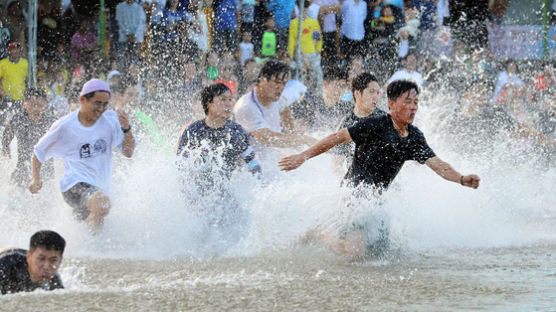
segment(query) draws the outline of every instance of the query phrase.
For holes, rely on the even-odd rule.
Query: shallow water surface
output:
[[[126,259],[100,260],[80,258],[66,259],[61,271],[66,278],[67,289],[53,292],[39,292],[2,296],[0,300],[2,311],[35,311],[39,310],[86,311],[290,311],[486,311],[514,310],[529,311],[553,311],[556,300],[556,245],[539,245],[530,247],[475,249],[435,250],[385,261],[350,263],[315,247],[299,247],[286,252],[247,258],[237,258],[199,261],[190,259],[154,260],[139,261]]]

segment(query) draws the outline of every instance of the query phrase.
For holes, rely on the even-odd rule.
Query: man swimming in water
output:
[[[355,142],[355,152],[353,161],[345,177],[351,186],[366,186],[379,191],[386,189],[399,172],[406,160],[414,160],[426,165],[439,175],[445,179],[469,187],[478,188],[480,179],[476,174],[462,175],[449,164],[440,159],[428,145],[422,132],[416,127],[412,125],[418,108],[418,100],[419,90],[416,84],[410,81],[398,80],[389,84],[387,89],[388,103],[390,110],[390,114],[371,116],[353,125],[328,136],[301,153],[282,158],[278,163],[282,170],[287,171],[295,169],[302,165],[306,160],[319,155],[341,143]],[[354,258],[362,258],[368,250],[364,228],[354,230],[341,237],[336,237],[330,233],[319,238],[335,250]]]
[[[5,294],[26,291],[32,291],[39,288],[46,290],[51,290],[63,288],[63,284],[57,272],[61,263],[65,246],[65,241],[57,232],[45,230],[37,232],[31,237],[29,250],[14,248],[9,248],[0,250],[0,293]]]

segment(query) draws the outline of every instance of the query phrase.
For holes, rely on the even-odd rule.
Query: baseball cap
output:
[[[99,79],[91,79],[84,84],[80,94],[80,96],[85,96],[83,95],[89,94],[93,92],[100,91],[108,92],[111,96],[111,92],[109,86],[103,81]]]

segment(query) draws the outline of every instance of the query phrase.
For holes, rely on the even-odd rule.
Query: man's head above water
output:
[[[26,255],[28,266],[29,274],[32,282],[39,282],[50,279],[56,275],[63,257],[63,253],[65,248],[65,240],[56,232],[48,230],[45,230],[34,233],[30,240],[30,245]]]

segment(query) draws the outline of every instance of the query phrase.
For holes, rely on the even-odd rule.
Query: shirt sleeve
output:
[[[188,128],[184,128],[181,135],[179,141],[178,139],[178,143],[176,151],[176,155],[181,156],[187,157],[188,156],[185,148],[188,145],[189,141],[189,133]]]
[[[285,109],[289,107],[289,104],[287,98],[283,96],[282,95],[278,101],[279,107],[279,111],[280,113],[284,111]]]
[[[412,151],[411,159],[423,164],[429,159],[436,156],[434,152],[427,143],[425,138],[423,134],[420,130],[417,130],[416,139],[416,143]]]
[[[63,128],[60,121],[59,122],[54,123],[50,130],[41,138],[34,148],[34,153],[37,158],[39,162],[43,163],[51,158],[56,157],[64,157],[63,142],[60,138],[62,136]]]
[[[347,157],[353,154],[353,150],[352,145],[351,143],[343,143],[336,145],[331,151],[333,154],[340,155]],[[344,116],[343,118],[338,125],[335,131],[337,132],[341,130],[346,127],[347,120],[347,116]]]
[[[309,6],[307,14],[309,16],[307,17],[314,18],[312,19],[318,20],[318,15],[320,10],[320,6],[314,3],[313,3]]]
[[[240,129],[242,140],[241,138],[242,146],[242,152],[240,156],[246,163],[249,171],[254,174],[257,173],[261,173],[261,168],[257,159],[256,158],[255,153],[249,143],[249,135],[241,127]]]
[[[9,276],[9,271],[12,264],[11,258],[7,256],[4,256],[0,257],[0,294],[6,294],[8,291],[9,279],[8,274]]]

